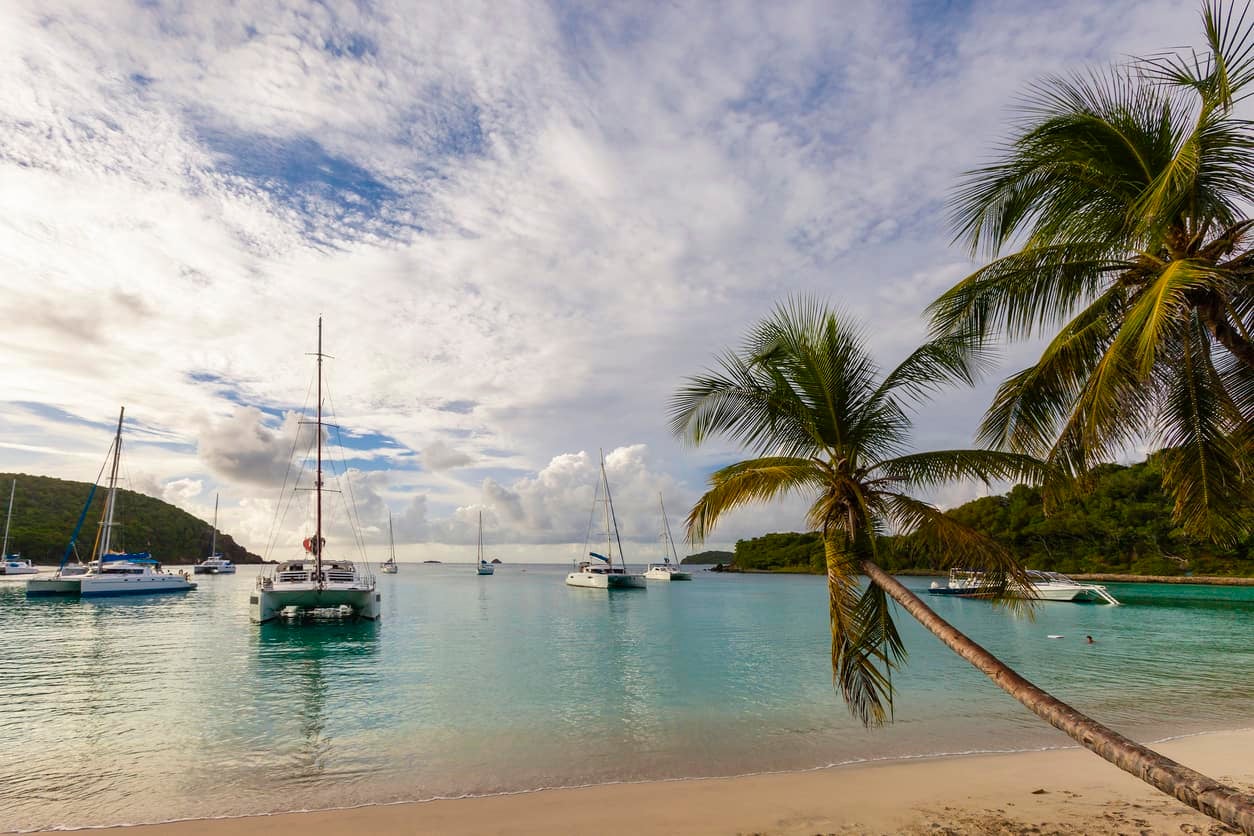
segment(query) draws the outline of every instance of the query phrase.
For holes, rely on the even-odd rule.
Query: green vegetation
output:
[[[7,506],[8,487],[16,477],[17,485],[10,536],[10,550],[39,564],[58,564],[91,488],[89,483],[22,474],[0,473],[0,491]],[[118,490],[118,520],[123,524],[115,530],[115,547],[132,551],[149,551],[161,562],[171,564],[198,562],[208,555],[211,539],[210,524],[164,501],[126,490]],[[79,539],[77,551],[84,561],[88,559],[104,508],[106,492],[103,487],[96,491]],[[231,536],[218,532],[217,550],[236,563],[261,563],[261,558],[236,543]]]
[[[681,564],[704,565],[715,565],[719,564],[730,563],[734,557],[734,553],[725,551],[709,550],[690,555],[681,559]]]
[[[1232,545],[1221,545],[1188,534],[1171,520],[1172,500],[1162,488],[1161,457],[1153,456],[1148,461],[1130,466],[1102,465],[1088,474],[1087,490],[1073,495],[1046,513],[1041,489],[1019,485],[1004,495],[980,498],[948,511],[946,515],[988,536],[1009,549],[1026,567],[1072,573],[1099,573],[1177,576],[1185,574],[1254,577],[1254,535]],[[821,540],[817,532],[770,534],[736,543],[735,564],[746,570],[824,572]],[[938,571],[950,562],[927,543],[885,536],[879,544],[885,567],[895,571]]]

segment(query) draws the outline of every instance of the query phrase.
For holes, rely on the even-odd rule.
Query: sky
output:
[[[306,498],[283,498],[285,474],[313,438],[300,413],[309,403],[318,316],[322,316],[339,493],[331,498],[332,545],[350,543],[346,508],[354,508],[371,559],[385,548],[390,511],[400,559],[469,559],[482,513],[489,550],[505,559],[564,562],[582,553],[602,448],[630,561],[656,558],[661,492],[676,530],[713,469],[737,460],[737,449],[719,441],[693,450],[669,435],[666,404],[685,376],[701,372],[784,297],[810,293],[862,319],[876,358],[888,369],[920,342],[926,303],[977,266],[951,239],[945,204],[964,171],[990,160],[1010,130],[1015,100],[1033,80],[1199,41],[1198,6],[1185,2],[825,2],[645,3],[240,1],[232,3],[2,0],[0,22],[0,470],[93,480],[124,404],[126,484],[208,519],[220,494],[220,526],[253,551],[280,558],[293,553],[305,531]],[[1000,371],[977,390],[946,393],[917,415],[918,448],[967,447],[997,377],[1029,363],[1027,347],[1007,346]],[[716,549],[768,531],[803,529],[803,502],[793,500],[732,515],[706,543]],[[931,497],[948,506],[980,494],[981,486],[958,484]]]

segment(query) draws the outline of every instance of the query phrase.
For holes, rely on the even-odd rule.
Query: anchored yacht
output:
[[[398,565],[395,558],[395,552],[391,512],[389,511],[388,515],[389,527],[389,557],[380,566],[381,571],[386,574],[398,574]]]
[[[317,454],[314,487],[316,501],[315,533],[303,540],[306,557],[282,562],[271,573],[258,575],[255,589],[250,594],[251,621],[263,623],[282,616],[298,615],[327,610],[372,620],[380,618],[381,606],[374,578],[363,559],[360,563],[341,558],[329,559],[324,554],[326,540],[323,534],[323,428],[323,361],[326,356],[322,349],[322,320],[319,316],[318,326],[316,419],[312,423],[315,429]]]
[[[478,517],[478,527],[477,568],[477,574],[481,576],[494,574],[494,565],[485,559],[483,553],[482,511],[480,511]]]
[[[12,484],[3,538],[3,545],[0,545],[0,575],[15,575],[34,574],[38,573],[38,569],[34,567],[31,561],[22,558],[18,555],[8,555],[9,532],[16,486],[15,478]]]
[[[688,572],[682,570],[681,565],[669,526],[669,519],[666,513],[661,493],[659,493],[659,504],[663,522],[663,526],[660,536],[663,546],[663,562],[650,564],[643,576],[648,580],[675,581],[687,581],[692,579],[692,575]],[[675,559],[672,564],[671,560],[672,555]]]
[[[1102,601],[1114,605],[1119,605],[1119,601],[1102,585],[1080,583],[1060,573],[1034,570],[1029,570],[1025,573],[1029,581],[1025,589],[1008,589],[1010,597],[1051,601],[1092,602]],[[947,584],[943,586],[938,582],[933,582],[928,591],[934,595],[950,595],[960,597],[989,597],[987,586],[982,572],[963,569],[951,569]]]
[[[211,539],[211,546],[208,558],[194,565],[193,570],[194,574],[233,574],[237,571],[232,561],[216,551],[216,541],[218,518],[219,497],[215,493],[215,508]]]
[[[606,541],[606,555],[589,551],[588,556],[595,559],[596,563],[586,560],[579,561],[574,570],[566,577],[566,585],[597,589],[645,588],[646,584],[643,575],[628,572],[623,558],[621,540],[618,530],[602,451],[601,458],[601,479],[597,487],[597,494],[594,498],[594,516],[596,511],[596,505],[603,503],[605,507]],[[617,540],[620,566],[614,566],[614,544]],[[604,499],[600,498],[602,485],[604,489]],[[592,532],[590,522],[589,539]]]

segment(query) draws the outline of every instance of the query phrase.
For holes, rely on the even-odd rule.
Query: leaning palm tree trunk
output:
[[[862,569],[869,578],[947,646],[989,677],[997,685],[1040,717],[1067,734],[1086,748],[1127,772],[1200,811],[1248,834],[1254,834],[1254,796],[1241,793],[1131,740],[1090,718],[1031,683],[938,615],[917,596],[873,562],[863,560]]]

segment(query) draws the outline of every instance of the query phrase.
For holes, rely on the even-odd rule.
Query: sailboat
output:
[[[398,565],[395,559],[395,553],[391,512],[389,511],[388,517],[389,523],[389,556],[387,560],[382,563],[380,567],[382,572],[388,574],[398,574]]]
[[[216,538],[218,523],[219,496],[215,493],[215,508],[209,557],[203,561],[194,565],[193,570],[195,574],[233,574],[237,571],[235,565],[223,555],[216,552]]]
[[[320,610],[337,609],[370,620],[379,618],[381,611],[380,597],[376,590],[375,580],[364,563],[359,565],[348,559],[324,559],[326,541],[323,535],[323,430],[323,361],[326,356],[322,349],[322,318],[318,317],[316,421],[311,422],[315,429],[317,454],[314,487],[316,499],[315,533],[302,541],[307,557],[282,562],[270,573],[258,575],[255,589],[250,594],[251,621],[263,623],[285,614],[297,614]]]
[[[477,562],[477,574],[481,576],[494,574],[494,565],[485,560],[483,552],[482,510],[478,516],[478,539]]]
[[[600,589],[644,588],[646,584],[643,575],[628,572],[624,559],[605,466],[603,451],[600,460],[601,477],[594,500],[593,515],[597,504],[605,503],[607,547],[605,555],[589,551],[588,556],[600,562],[595,563],[587,560],[579,561],[575,569],[566,577],[566,584],[571,586]],[[620,566],[614,567],[614,544],[617,540]],[[599,498],[601,486],[604,486],[604,500]]]
[[[669,525],[669,519],[666,513],[661,493],[659,493],[659,504],[663,522],[663,526],[660,536],[663,543],[663,562],[659,564],[650,564],[644,574],[645,578],[649,580],[676,581],[692,580],[692,575],[682,570]],[[675,559],[674,563],[670,562],[673,555]]]
[[[0,548],[0,575],[11,575],[34,574],[39,573],[30,560],[23,559],[16,555],[8,555],[8,549],[9,535],[16,484],[15,478],[12,484],[3,538],[3,544]]]
[[[27,583],[27,595],[77,594],[83,597],[120,596],[189,591],[197,587],[185,573],[171,573],[163,570],[149,552],[123,553],[113,551],[113,531],[119,524],[116,520],[118,474],[122,443],[121,437],[124,415],[124,407],[120,413],[114,440],[112,462],[104,516],[99,533],[95,560],[86,572],[77,576],[68,576],[60,571],[50,580],[34,579]]]

